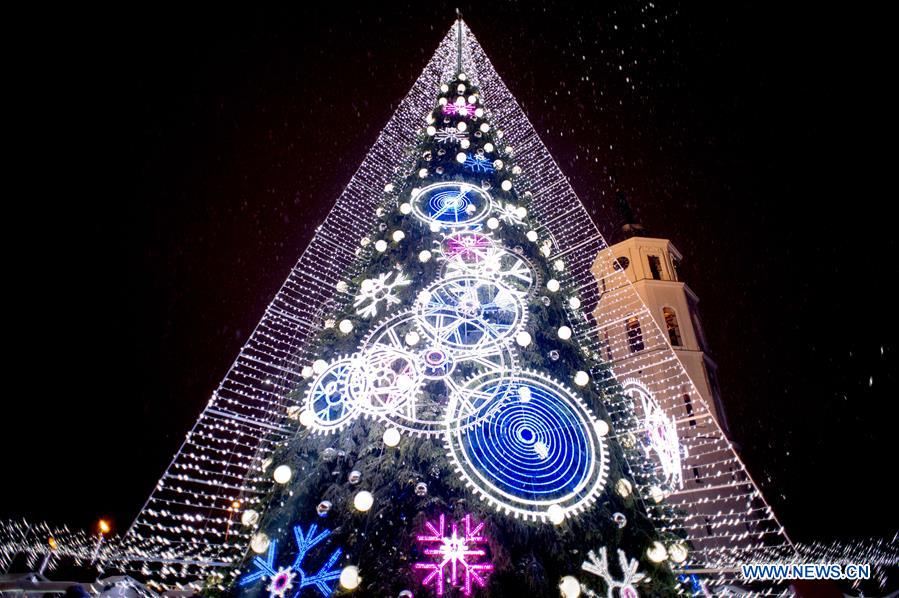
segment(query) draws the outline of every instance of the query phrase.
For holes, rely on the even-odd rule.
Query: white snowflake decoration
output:
[[[512,225],[519,225],[523,224],[523,220],[519,216],[518,212],[519,208],[515,204],[507,203],[500,206],[498,210],[499,212],[499,217],[502,221]]]
[[[607,587],[607,598],[638,598],[639,594],[634,586],[644,579],[646,575],[637,571],[639,564],[636,559],[628,559],[623,550],[618,549],[619,564],[622,572],[622,580],[615,580],[609,570],[606,547],[600,547],[598,557],[592,549],[588,554],[588,560],[582,563],[582,569],[603,579]],[[600,596],[595,591],[585,588],[585,595],[591,597]]]
[[[456,128],[452,127],[446,127],[437,131],[434,138],[440,143],[458,143],[468,138],[467,132],[460,131]]]
[[[397,297],[396,288],[408,286],[412,280],[405,276],[402,271],[381,273],[377,278],[367,279],[362,282],[359,293],[354,302],[357,314],[364,317],[371,318],[378,314],[379,305],[383,302],[385,305],[385,309],[391,305],[399,305],[401,300]]]

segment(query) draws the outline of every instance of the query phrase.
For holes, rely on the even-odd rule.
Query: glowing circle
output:
[[[314,361],[312,365],[312,369],[315,374],[322,374],[328,366],[328,362],[322,359]]]
[[[420,262],[424,263],[428,262],[431,258],[432,256],[431,252],[428,250],[422,250],[419,254],[418,258]]]
[[[343,319],[339,324],[338,328],[342,333],[347,334],[353,330],[353,323],[347,319]]]
[[[302,410],[299,416],[299,422],[305,427],[311,427],[314,422],[315,416],[313,412],[309,410]]]
[[[566,326],[560,326],[557,332],[559,338],[563,340],[567,340],[571,338],[572,332],[570,328]]]
[[[407,215],[412,212],[412,207],[410,203],[406,202],[405,202],[400,205],[400,210],[401,214],[406,215]]]
[[[526,234],[526,237],[529,241],[534,242],[538,241],[539,236],[537,232],[533,230],[529,230]]]
[[[425,223],[451,227],[458,227],[469,226],[483,220],[492,208],[492,201],[489,195],[482,190],[466,183],[454,182],[444,182],[430,185],[420,190],[412,199],[413,214]],[[466,157],[463,151],[458,157]]]
[[[375,248],[378,252],[382,252],[386,251],[387,247],[387,242],[383,240],[378,240],[375,244]]]
[[[650,561],[657,563],[664,561],[668,556],[667,550],[661,542],[654,541],[647,550],[646,554]]]
[[[359,491],[354,497],[353,505],[355,509],[361,512],[367,512],[373,505],[374,499],[372,494],[367,491]]]
[[[401,230],[397,230],[392,233],[392,237],[393,241],[398,242],[402,241],[405,237],[405,233]]]
[[[668,558],[673,562],[677,564],[683,563],[686,559],[688,555],[688,551],[686,547],[683,543],[674,543],[668,547]]]
[[[547,514],[551,523],[554,525],[559,525],[564,522],[565,518],[565,512],[563,508],[556,504],[554,504],[549,506],[547,510]]]
[[[436,129],[434,126],[428,126],[426,131],[429,136],[433,136],[435,135],[437,130]]]
[[[260,532],[253,535],[251,539],[250,546],[253,551],[258,554],[263,554],[268,550],[270,543],[270,538],[264,533]]]
[[[255,525],[259,519],[259,514],[256,510],[248,509],[241,514],[241,523],[246,526],[250,527]]]
[[[559,588],[562,598],[577,598],[581,595],[580,582],[573,576],[565,576],[560,581]]]
[[[560,283],[555,279],[549,279],[546,284],[547,290],[551,292],[558,292],[560,288]]]
[[[501,188],[505,191],[507,191],[511,190],[512,186],[512,182],[508,180],[504,180],[501,184]]]
[[[582,387],[589,383],[589,375],[584,371],[579,371],[574,375],[574,380],[575,384]]]
[[[340,586],[347,590],[351,590],[355,589],[359,586],[361,579],[358,572],[358,568],[355,566],[347,566],[341,571],[339,579]]]
[[[516,336],[516,342],[519,346],[523,347],[527,347],[531,344],[532,338],[530,334],[526,331],[520,331]]]
[[[464,152],[459,152],[456,157],[457,162],[462,163],[464,163],[467,159],[467,154]]]
[[[395,428],[391,427],[386,430],[383,435],[383,441],[386,446],[391,447],[395,447],[399,444],[401,437],[399,430]]]
[[[287,484],[292,477],[292,472],[291,468],[287,465],[280,465],[274,470],[273,474],[273,478],[276,483],[281,484]]]
[[[499,407],[485,406],[491,413],[479,425],[466,429],[453,423],[457,420],[464,424],[466,419],[449,416],[447,428],[450,457],[466,480],[484,498],[500,509],[533,518],[546,519],[578,512],[595,501],[601,492],[607,475],[608,457],[603,439],[596,434],[595,419],[580,399],[560,384],[535,372],[525,371],[512,378],[502,378],[488,374],[477,376],[465,386],[469,392],[490,394]],[[523,388],[527,389],[528,400],[515,400]]]
[[[487,220],[487,226],[489,229],[494,230],[498,228],[499,226],[499,220],[493,217],[492,217]]]

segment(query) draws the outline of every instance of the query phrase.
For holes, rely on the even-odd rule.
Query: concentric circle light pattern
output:
[[[565,513],[579,512],[593,503],[601,491],[607,474],[607,454],[603,440],[597,435],[594,417],[578,398],[560,383],[535,372],[521,372],[518,376],[499,379],[486,375],[475,379],[466,387],[470,395],[477,396],[482,393],[501,403],[498,407],[482,406],[490,415],[479,426],[455,428],[450,423],[448,438],[450,456],[459,466],[463,474],[482,496],[499,508],[523,516],[545,519],[550,505],[559,505]],[[458,420],[464,425],[465,417]]]
[[[482,190],[465,183],[448,182],[432,184],[424,188],[412,199],[413,213],[422,221],[429,224],[433,223],[451,228],[466,227],[480,222],[491,210],[492,204],[490,196]]]

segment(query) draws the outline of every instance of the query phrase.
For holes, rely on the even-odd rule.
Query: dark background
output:
[[[322,218],[452,23],[454,4],[393,2],[264,14],[225,11],[221,5],[188,13],[155,7],[133,12],[47,12],[9,18],[6,84],[6,188],[6,365],[0,445],[4,477],[0,517],[22,516],[82,526],[109,515],[124,532]],[[889,83],[884,15],[830,11],[823,5],[790,8],[729,4],[699,8],[663,2],[572,8],[568,2],[542,5],[462,3],[465,19],[607,236],[616,227],[613,193],[625,190],[650,232],[672,239],[686,256],[682,276],[698,294],[734,437],[745,461],[792,537],[800,540],[891,535],[899,528],[891,487],[895,480],[896,312],[887,290],[896,278],[897,251],[891,209],[895,194],[885,179],[895,169],[887,113],[895,98],[879,89]]]

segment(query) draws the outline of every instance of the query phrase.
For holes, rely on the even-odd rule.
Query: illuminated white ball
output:
[[[406,215],[410,214],[412,210],[412,206],[410,203],[406,202],[400,205],[400,210],[401,214]]]
[[[579,298],[577,297],[571,297],[569,300],[569,305],[572,309],[576,310],[580,308],[581,306],[581,302]]]
[[[487,227],[492,230],[498,229],[499,225],[499,221],[496,217],[492,217],[487,220]]]
[[[441,226],[438,222],[434,221],[432,221],[429,226],[429,228],[431,232],[436,233],[440,231],[441,230]]]
[[[259,519],[259,514],[257,511],[250,509],[244,511],[241,515],[241,523],[246,526],[250,527],[256,525]]]
[[[520,206],[515,209],[515,215],[520,219],[524,219],[527,215],[527,210],[524,206]]]
[[[530,388],[526,386],[520,386],[518,390],[519,400],[523,403],[528,403],[532,397],[532,393]]]
[[[513,152],[513,147],[509,145],[508,144],[505,148],[505,153],[511,155]],[[497,133],[499,134],[497,135],[501,137],[501,134]]]
[[[401,437],[400,433],[398,429],[393,427],[391,427],[384,431],[383,437],[383,441],[386,446],[391,447],[395,447],[399,444]]]
[[[526,331],[521,331],[516,334],[515,340],[517,344],[522,347],[526,347],[530,345],[532,341],[531,335]]]
[[[482,123],[479,128],[480,128],[480,131],[485,133],[489,131],[490,129],[490,127],[488,123]]]
[[[608,433],[610,429],[608,423],[603,420],[597,420],[595,427],[598,436],[605,437]]]
[[[616,482],[615,486],[615,490],[621,497],[626,498],[631,495],[632,491],[632,485],[627,479],[621,478]]]
[[[456,161],[460,163],[464,163],[467,159],[467,154],[464,152],[459,152],[456,157]]]
[[[551,245],[545,244],[543,246],[542,244],[540,251],[544,256],[548,258],[550,255],[552,250]]]
[[[549,279],[546,284],[547,290],[554,293],[560,291],[560,284],[558,280],[554,279]]]
[[[428,126],[426,130],[428,136],[433,136],[436,134],[437,130],[434,126]]]
[[[560,339],[566,341],[571,338],[571,329],[567,326],[559,326],[559,330],[558,334]]]
[[[359,491],[354,497],[353,505],[355,509],[361,512],[367,512],[373,505],[374,499],[372,494],[367,491]]]
[[[468,149],[470,146],[470,141],[467,139],[462,139],[460,142],[460,147],[463,149]]]
[[[461,94],[465,92],[467,90],[466,89],[465,85],[460,83],[457,87],[457,92]]]
[[[661,503],[664,499],[665,495],[661,488],[657,486],[651,486],[649,489],[649,494],[651,499],[657,504]]]
[[[326,361],[322,359],[318,359],[313,362],[312,367],[314,374],[322,374],[326,370],[328,365]]]
[[[461,121],[457,123],[456,127],[459,132],[464,132],[467,130],[468,126],[466,122],[465,121]]]
[[[339,582],[341,587],[348,590],[355,590],[360,584],[361,579],[357,567],[352,565],[344,568],[340,573]]]
[[[464,97],[462,96],[458,96],[460,97],[457,97],[454,103],[455,105],[460,107],[465,106],[466,102]]]
[[[369,293],[373,291],[375,286],[375,283],[373,279],[366,279],[361,282],[360,289],[365,293]]]
[[[273,474],[273,478],[276,483],[281,484],[287,484],[292,477],[292,472],[291,468],[287,465],[280,465],[274,470]]]
[[[427,168],[423,168],[419,170],[418,175],[421,178],[425,178],[428,176],[428,172]]]
[[[350,333],[353,329],[353,324],[349,319],[344,319],[339,323],[338,327],[340,331],[344,334]]]
[[[360,245],[363,246],[363,247],[369,245],[371,241],[369,237],[364,237],[360,239]]]
[[[576,373],[574,377],[574,383],[578,386],[582,386],[580,387],[586,386],[589,382],[590,378],[587,372],[581,370]]]
[[[419,261],[423,263],[427,262],[431,259],[432,255],[430,251],[428,250],[423,250],[419,253],[418,257]]]
[[[270,538],[264,533],[260,532],[253,535],[251,539],[250,546],[253,551],[258,554],[263,554],[268,550],[270,543]]]
[[[563,523],[565,519],[565,514],[564,510],[559,504],[553,504],[548,507],[547,511],[547,515],[550,521],[554,525],[559,525]]]
[[[442,97],[438,99],[438,104],[442,106],[446,105],[448,101],[447,102],[447,98],[443,97]]]
[[[468,80],[467,79],[467,77],[465,73],[464,72],[460,72],[458,75],[458,79],[462,81]]]
[[[495,148],[494,148],[493,144],[488,142],[484,146],[483,150],[487,153],[491,153],[493,152]]]
[[[498,170],[502,170],[504,166],[504,164],[502,160],[498,159],[493,162],[493,164],[495,169]]]
[[[417,301],[422,304],[426,304],[430,302],[431,298],[430,292],[426,290],[423,290],[418,293],[417,297]]]
[[[688,551],[686,547],[683,543],[678,542],[669,546],[667,551],[669,556],[668,557],[673,563],[680,564],[684,562],[688,555]]]
[[[313,376],[314,372],[312,367],[307,365],[302,368],[301,373],[303,378],[309,378]]]
[[[558,259],[553,262],[553,267],[555,271],[560,272],[564,271],[565,265],[563,260],[559,259]]]
[[[415,346],[420,341],[420,337],[418,333],[414,330],[408,332],[405,336],[405,341],[407,345],[411,346]]]
[[[501,184],[501,188],[505,191],[508,191],[512,189],[512,182],[508,180],[504,180]]]
[[[384,188],[385,192],[389,193],[393,191],[394,189],[394,185],[391,183],[387,183]]]
[[[305,427],[309,427],[313,425],[314,419],[314,415],[312,411],[308,410],[305,410],[300,413],[299,418],[299,422]]]
[[[387,247],[387,242],[382,239],[378,240],[375,244],[375,248],[377,252],[382,252],[386,251]]]
[[[449,87],[447,83],[446,85],[445,83],[440,86],[440,91],[443,93],[445,93],[449,91]]]
[[[521,174],[522,170],[520,166],[517,165],[513,167],[512,170],[513,175],[517,175]]]
[[[537,242],[539,237],[538,233],[534,230],[530,230],[526,233],[526,237],[529,241],[533,242]]]
[[[476,108],[475,112],[475,116],[479,118],[483,117],[484,115],[484,111],[483,109],[479,107],[480,108]]]
[[[559,587],[560,593],[562,598],[578,598],[581,593],[579,581],[574,576],[565,576],[560,580]]]
[[[339,292],[344,293],[348,291],[348,284],[346,281],[340,280],[342,281],[337,282],[335,286],[336,290]]]
[[[649,547],[646,552],[647,557],[651,562],[660,563],[665,560],[668,556],[666,548],[661,542],[655,541]]]
[[[473,95],[469,95],[471,96],[468,96],[467,100],[469,104],[476,104],[477,102],[477,96]]]
[[[398,242],[402,241],[405,237],[405,233],[401,230],[397,230],[392,233],[392,237],[393,241]]]

